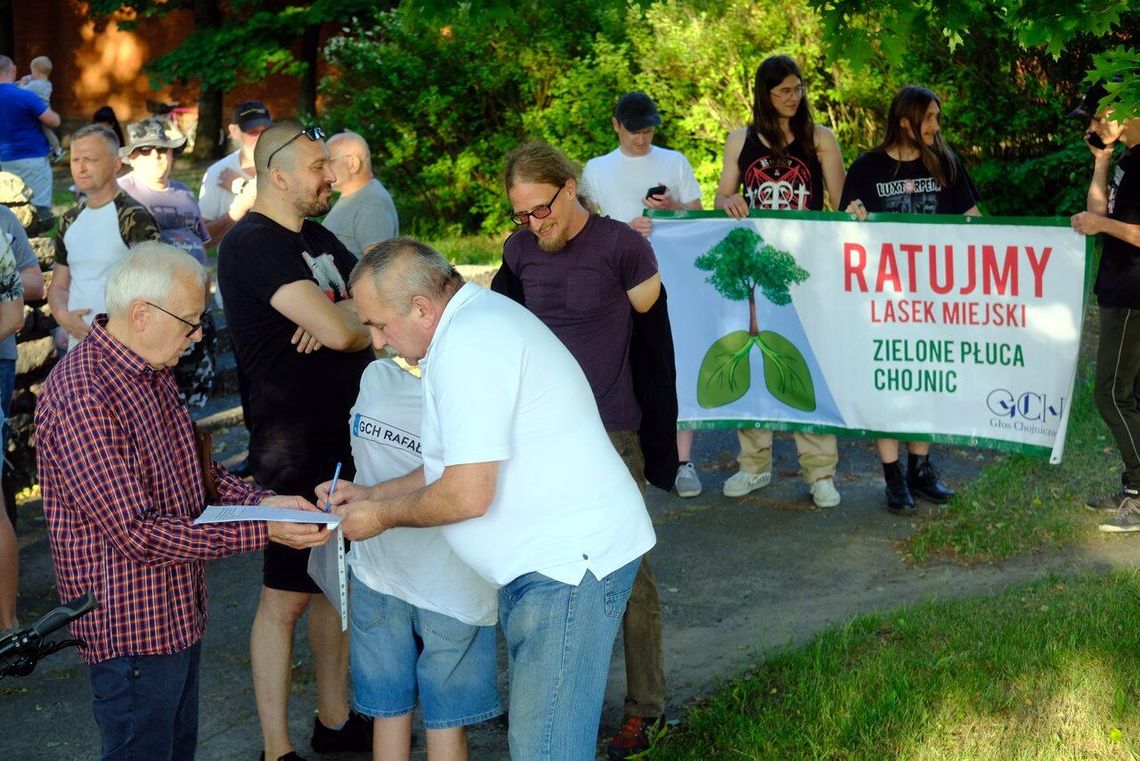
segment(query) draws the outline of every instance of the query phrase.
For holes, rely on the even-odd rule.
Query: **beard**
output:
[[[542,251],[550,253],[559,251],[565,247],[568,241],[563,231],[559,230],[552,235],[545,237],[535,235],[539,247]]]
[[[301,200],[297,202],[296,208],[303,216],[308,217],[320,216],[328,213],[331,208],[331,192],[326,185],[312,198]],[[330,194],[322,197],[321,192],[323,191]]]

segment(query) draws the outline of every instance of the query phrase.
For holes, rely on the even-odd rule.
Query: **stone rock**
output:
[[[17,375],[39,375],[46,372],[58,357],[55,348],[53,339],[50,335],[42,338],[18,343],[18,356],[16,366]]]

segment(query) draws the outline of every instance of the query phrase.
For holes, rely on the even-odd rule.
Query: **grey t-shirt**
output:
[[[341,197],[323,221],[324,227],[334,233],[344,246],[359,258],[367,246],[399,235],[398,215],[392,197],[379,181],[374,178],[367,184],[351,194]]]
[[[17,274],[32,267],[39,268],[39,262],[23,228],[16,216],[5,206],[0,205],[0,233],[11,241],[11,246],[15,261]],[[0,342],[0,360],[15,360],[17,356],[17,349],[16,336],[12,335]]]

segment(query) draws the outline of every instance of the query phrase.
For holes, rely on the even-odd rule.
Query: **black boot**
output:
[[[900,462],[882,463],[886,486],[886,505],[888,510],[893,513],[903,515],[912,514],[916,511],[916,506],[907,484],[907,480],[903,474]]]
[[[921,456],[909,454],[906,481],[911,492],[936,504],[944,504],[948,502],[955,496],[955,492],[939,481],[940,475],[930,459],[929,455]]]

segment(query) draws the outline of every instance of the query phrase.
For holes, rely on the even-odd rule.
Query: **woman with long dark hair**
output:
[[[839,144],[831,130],[814,122],[798,64],[785,54],[766,58],[758,68],[755,79],[752,124],[729,133],[725,146],[724,162],[714,204],[736,219],[746,218],[751,209],[788,210],[823,210],[825,193],[834,208],[845,179]],[[838,457],[836,436],[798,432],[794,433],[802,475],[818,508],[838,506],[841,498],[833,483]],[[765,486],[771,481],[772,431],[760,429],[742,429],[737,432],[741,450],[738,459],[740,470],[726,480],[723,489],[724,496],[739,497]]]
[[[869,212],[980,215],[977,206],[979,195],[963,164],[941,137],[941,102],[930,89],[912,85],[904,88],[896,95],[889,110],[885,137],[879,146],[856,159],[850,166],[839,207],[863,220]],[[945,504],[955,493],[943,484],[930,458],[930,443],[923,441],[907,441],[908,460],[905,477],[901,467],[899,440],[882,439],[875,441],[886,481],[887,509],[898,514],[914,513],[916,494],[938,504]]]

